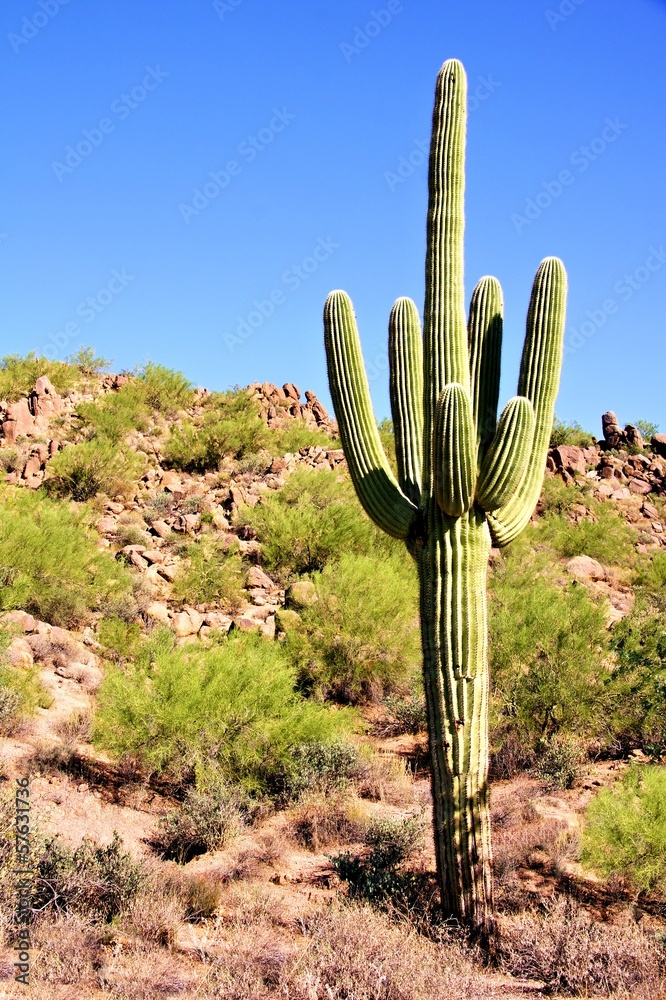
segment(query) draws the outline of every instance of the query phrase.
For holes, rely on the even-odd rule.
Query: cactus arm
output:
[[[554,407],[559,385],[563,353],[567,283],[566,271],[558,258],[546,258],[540,265],[534,282],[527,320],[527,331],[521,363],[518,394],[531,400],[535,414],[535,429],[528,466],[517,492],[501,507],[487,517],[495,543],[500,546],[508,545],[523,529],[529,521],[540,494],[554,416]]]
[[[464,69],[458,60],[447,60],[439,73],[436,86],[429,168],[429,201],[427,226],[426,291],[424,314],[424,378],[426,389],[424,412],[425,438],[430,439],[439,395],[448,383],[457,383],[469,388],[469,371],[464,294],[464,183],[467,85]],[[424,457],[424,485],[428,493],[432,491],[430,453],[426,447]]]
[[[422,468],[423,440],[423,367],[421,327],[417,307],[410,298],[401,298],[396,301],[391,312],[389,324],[389,347],[390,395],[398,469],[398,478],[401,489],[414,504],[419,505]]]
[[[474,290],[470,304],[468,324],[468,339],[470,370],[470,392],[477,431],[478,460],[481,464],[496,429],[501,367],[501,352],[503,328],[503,299],[501,286],[496,278],[487,276],[481,279]]]
[[[435,496],[442,511],[450,517],[460,517],[468,511],[473,503],[476,480],[476,433],[472,418],[469,394],[462,385],[454,383],[446,386],[440,396],[437,406],[433,450]]]
[[[532,404],[528,399],[521,397],[514,397],[507,405],[500,418],[496,433],[484,460],[479,477],[476,499],[480,507],[488,512],[505,505],[519,487],[527,469],[534,437],[535,417]]]
[[[349,469],[358,497],[367,513],[377,525],[393,537],[407,539],[417,508],[401,491],[391,470],[382,446],[373,412],[352,303],[344,292],[334,291],[328,297],[324,312],[325,340],[330,388],[343,446]]]

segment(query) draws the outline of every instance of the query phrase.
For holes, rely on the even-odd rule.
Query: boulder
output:
[[[5,443],[10,446],[15,443],[17,438],[31,435],[34,431],[35,424],[26,397],[6,406],[2,426]]]
[[[251,566],[247,575],[247,586],[253,588],[261,588],[267,590],[271,590],[275,589],[275,585],[269,576],[258,566]]]
[[[29,397],[29,406],[36,419],[43,418],[45,423],[53,416],[59,415],[62,410],[62,398],[57,392],[47,376],[43,376],[38,378],[32,391]]]
[[[316,603],[318,599],[315,586],[311,581],[302,580],[292,583],[286,591],[285,602],[287,608],[304,609],[311,607]]]
[[[197,634],[204,621],[204,616],[192,608],[187,608],[182,612],[173,615],[172,624],[173,629],[177,636],[184,637]]]
[[[653,452],[666,459],[666,434],[654,434],[651,439],[651,447]]]
[[[147,606],[144,610],[146,616],[157,623],[169,626],[170,622],[169,614],[167,604],[163,602],[153,602]]]
[[[27,669],[33,666],[34,662],[34,658],[32,649],[27,639],[23,636],[15,636],[6,651],[5,655],[7,659],[13,666]]]
[[[554,459],[556,467],[567,472],[572,475],[578,474],[585,475],[586,469],[586,462],[583,448],[563,445],[553,449],[551,453]]]
[[[286,633],[293,631],[301,625],[301,619],[299,615],[296,611],[284,608],[281,608],[276,611],[275,618],[275,622],[277,630]]]
[[[606,572],[603,566],[597,561],[586,555],[582,555],[571,558],[566,564],[566,569],[570,574],[578,579],[585,580],[605,580],[606,576]]]

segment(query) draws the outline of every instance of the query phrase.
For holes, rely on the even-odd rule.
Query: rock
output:
[[[159,563],[163,563],[164,559],[164,555],[158,548],[153,550],[144,550],[142,553],[143,558],[152,564]]]
[[[163,602],[153,602],[144,609],[144,614],[149,618],[161,624],[169,626],[170,622],[169,614],[167,604]]]
[[[612,411],[602,414],[602,426],[605,448],[617,448],[625,443],[625,436],[619,424],[616,414]]]
[[[37,627],[37,622],[33,616],[22,610],[12,610],[4,613],[0,618],[0,621],[3,627],[8,627],[16,631],[20,630],[23,633],[31,633],[35,631]]]
[[[115,517],[111,515],[105,515],[97,521],[96,528],[100,534],[113,534],[117,527],[117,521]]]
[[[35,423],[26,397],[7,405],[2,425],[3,433],[7,446],[15,443],[17,438],[31,435],[34,431]]]
[[[56,666],[55,673],[59,676],[73,680],[80,684],[88,691],[93,691],[97,689],[101,683],[103,678],[103,674],[99,667],[76,661],[62,663]]]
[[[177,573],[177,567],[173,564],[169,564],[167,565],[157,565],[157,571],[160,576],[170,582],[175,580]]]
[[[229,531],[230,527],[230,523],[226,517],[222,509],[219,507],[214,508],[211,513],[213,526],[218,530],[223,531]]]
[[[276,633],[276,623],[275,616],[271,616],[261,623],[261,632],[263,636],[269,639],[275,639]]]
[[[306,609],[314,605],[318,599],[315,586],[312,582],[303,580],[291,584],[286,592],[285,599],[285,604],[287,608]]]
[[[606,572],[603,566],[598,562],[587,555],[582,555],[571,558],[566,564],[566,569],[570,574],[578,579],[585,580],[606,580]]]
[[[177,636],[184,637],[197,634],[204,621],[204,616],[192,608],[186,608],[183,612],[175,614],[172,621],[172,627]]]
[[[643,449],[644,445],[643,437],[637,427],[627,423],[624,430],[625,439],[629,445],[638,448]]]
[[[612,495],[614,500],[621,500],[630,499],[632,495],[630,490],[626,486],[615,491]]]
[[[629,481],[629,488],[632,493],[642,495],[646,495],[652,492],[652,485],[648,482],[642,479],[631,478]]]
[[[277,630],[287,633],[296,629],[301,625],[301,619],[299,615],[296,611],[284,608],[279,608],[275,615],[275,622]]]
[[[573,475],[576,474],[585,475],[586,469],[586,463],[583,449],[578,447],[562,445],[553,449],[552,454],[557,468],[565,471]]]
[[[300,392],[299,388],[295,385],[290,383],[283,384],[283,390],[286,396],[291,399],[295,400],[297,403],[300,399]]]
[[[57,392],[47,376],[43,376],[37,379],[33,390],[29,397],[29,404],[32,412],[37,418],[43,417],[45,423],[53,416],[58,415],[62,409],[62,398]]]
[[[167,538],[171,535],[172,531],[171,527],[164,521],[159,519],[152,522],[151,527],[151,531],[159,537],[162,538]]]
[[[654,453],[666,459],[666,434],[654,434],[651,439],[651,447]]]
[[[109,501],[106,505],[107,510],[114,514],[118,515],[123,513],[125,509],[124,505],[121,503],[113,501]]]
[[[262,623],[256,619],[245,615],[234,620],[232,626],[233,628],[245,633],[253,633],[251,632],[261,633],[262,629]]]
[[[232,624],[233,620],[228,616],[218,612],[209,612],[204,617],[204,624],[212,629],[221,631],[228,632]]]
[[[247,576],[247,587],[262,588],[266,590],[271,590],[275,589],[275,584],[267,574],[258,566],[252,566],[249,570]]]
[[[644,501],[641,508],[642,513],[647,517],[653,520],[660,520],[660,516],[659,512],[655,506],[651,503],[647,501]]]
[[[169,470],[163,473],[161,481],[161,485],[163,489],[171,493],[178,492],[184,492],[183,485],[180,478],[175,471]]]
[[[15,636],[11,642],[5,653],[6,658],[13,666],[23,668],[29,668],[33,666],[34,662],[34,658],[32,649],[26,638],[22,636]]]

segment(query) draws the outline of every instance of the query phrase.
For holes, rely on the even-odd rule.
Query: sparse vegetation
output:
[[[174,596],[190,604],[212,604],[226,611],[239,611],[246,597],[243,590],[244,572],[241,558],[236,550],[238,546],[230,549],[222,542],[205,536],[187,548],[187,557],[181,570],[174,583]]]
[[[570,425],[555,418],[550,440],[550,447],[556,447],[566,445],[585,448],[590,447],[597,443],[594,435],[588,432],[584,431],[580,424],[575,421]]]
[[[257,405],[244,390],[210,394],[203,403],[203,417],[183,422],[180,426],[172,426],[164,450],[164,460],[172,467],[190,472],[216,471],[226,456],[238,458],[255,453],[265,446],[268,439],[266,427],[260,416]]]

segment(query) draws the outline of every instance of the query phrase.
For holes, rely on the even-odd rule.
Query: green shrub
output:
[[[575,421],[571,424],[567,424],[555,418],[550,441],[550,448],[566,445],[586,448],[595,445],[597,440],[594,435],[588,432],[584,431],[579,423]]]
[[[216,471],[225,456],[240,457],[260,451],[268,440],[266,427],[260,416],[260,411],[255,401],[243,390],[213,394],[205,400],[203,416],[171,428],[164,450],[164,460],[166,464],[188,472]]]
[[[403,556],[383,559],[346,554],[313,577],[318,599],[314,605],[302,612],[302,627],[288,633],[287,647],[299,669],[300,681],[304,688],[345,701],[354,702],[380,698],[385,695],[409,687],[420,664],[420,641],[416,573],[411,561]]]
[[[341,447],[338,439],[332,437],[324,431],[312,427],[299,419],[290,419],[288,423],[283,427],[268,430],[267,446],[273,454],[280,457],[288,453],[297,454],[301,448],[315,447],[319,446],[328,450]]]
[[[75,366],[65,362],[53,361],[32,352],[23,357],[18,355],[7,355],[0,360],[0,398],[11,402],[27,395],[33,389],[38,378],[46,375],[60,394],[67,394],[81,383],[81,373]]]
[[[61,497],[69,496],[76,501],[85,502],[102,491],[111,496],[131,492],[145,469],[145,459],[135,452],[118,448],[111,440],[97,438],[61,449],[47,465],[50,476],[47,485],[49,492]]]
[[[390,697],[385,700],[385,706],[390,715],[390,719],[382,723],[380,727],[382,733],[388,736],[399,735],[408,733],[414,735],[427,731],[428,726],[426,705],[422,685],[419,683],[419,690],[399,697]]]
[[[423,823],[417,816],[404,819],[386,819],[377,821],[370,825],[365,835],[365,844],[372,849],[367,855],[361,858],[343,854],[331,858],[334,869],[342,881],[346,882],[349,896],[354,899],[362,899],[375,904],[382,904],[390,900],[395,904],[406,903],[417,888],[420,881],[414,874],[401,872],[399,868],[419,843],[423,832]]]
[[[133,860],[130,854],[122,850],[122,841],[115,831],[112,841],[106,846],[101,846],[90,838],[85,838],[77,848],[72,850],[58,836],[48,841],[38,864],[36,887],[33,896],[33,907],[37,910],[72,911],[107,921],[125,911],[145,881],[146,875],[141,864]]]
[[[323,569],[329,560],[336,558],[342,553],[364,553],[396,551],[396,547],[388,537],[378,532],[363,511],[355,496],[350,479],[341,480],[332,472],[297,469],[289,478],[281,490],[267,493],[254,508],[245,508],[238,514],[238,520],[252,528],[262,545],[261,558],[263,565],[285,582],[296,575]]]
[[[660,756],[666,752],[666,593],[659,596],[640,590],[631,613],[616,624],[613,630],[611,643],[618,660],[618,668],[612,679],[617,703],[613,719],[617,739],[623,748],[639,747],[649,754]]]
[[[507,553],[505,561],[491,579],[489,632],[494,752],[500,754],[503,744],[518,740],[526,762],[539,747],[543,753],[543,742],[560,734],[585,738],[604,734],[607,721],[607,692],[609,640],[603,607],[593,602],[585,588],[575,583],[564,586],[555,582],[548,566],[548,553],[536,553],[530,547],[535,533],[529,530]]]
[[[36,667],[27,669],[23,667],[17,668],[6,662],[5,652],[11,641],[11,633],[7,630],[0,627],[0,733],[9,737],[20,729],[24,719],[31,714],[44,698],[44,693],[40,684]]]
[[[225,786],[219,786],[210,791],[200,791],[194,788],[188,789],[184,802],[179,809],[170,810],[160,821],[158,833],[152,844],[163,858],[185,864],[198,855],[221,848],[231,838],[241,832],[244,825],[246,812],[243,807],[243,799],[238,792]]]
[[[349,786],[360,773],[361,765],[359,751],[355,744],[338,738],[332,740],[304,743],[296,746],[293,751],[283,778],[283,791],[286,798],[293,799],[307,791],[326,792],[343,789]]]
[[[110,614],[131,596],[132,585],[128,571],[116,562],[110,554],[100,551],[84,529],[82,517],[65,505],[28,491],[11,491],[0,491],[0,610],[22,609],[51,624],[72,627],[88,622],[92,611],[100,610]]]
[[[141,626],[137,623],[129,623],[117,616],[101,619],[97,628],[97,639],[108,657],[119,662],[132,658],[135,654],[141,641]]]
[[[67,358],[67,363],[77,368],[82,375],[89,376],[96,375],[109,368],[111,361],[101,356],[96,356],[93,348],[89,346],[83,346],[76,352]]]
[[[187,548],[187,560],[182,564],[174,583],[174,596],[178,599],[190,604],[211,604],[233,612],[240,610],[247,597],[243,589],[244,574],[241,557],[235,549],[225,549],[224,543],[217,539],[205,536]]]
[[[139,373],[137,379],[139,385],[143,391],[146,403],[150,409],[167,416],[173,415],[177,411],[192,406],[194,399],[194,393],[193,386],[182,373],[151,362],[148,362]]]
[[[574,506],[581,504],[587,506],[585,495],[578,483],[565,484],[559,476],[555,475],[546,477],[543,484],[540,502],[540,509],[543,514],[563,515],[571,511]]]
[[[582,862],[606,877],[622,877],[634,887],[645,892],[657,892],[662,895],[666,892],[666,767],[649,766],[629,769],[621,782],[599,793],[588,807],[582,841]]]
[[[143,386],[133,377],[128,383],[117,391],[107,393],[94,402],[85,402],[78,405],[76,414],[86,432],[90,436],[107,440],[115,444],[122,442],[126,435],[134,430],[147,431],[150,411],[147,405]]]
[[[666,595],[666,552],[658,551],[649,560],[643,557],[636,568],[634,576],[634,583],[647,592],[657,595]]]
[[[134,663],[109,670],[100,690],[94,737],[97,744],[118,755],[131,755],[148,767],[180,781],[195,772],[198,784],[214,779],[241,785],[254,792],[264,790],[280,779],[289,766],[294,749],[300,744],[328,740],[351,724],[351,717],[305,700],[294,690],[295,674],[279,644],[246,634],[228,638],[209,650],[196,646],[173,648],[173,637],[165,630],[143,646]]]
[[[647,420],[640,419],[640,420],[635,421],[635,425],[641,434],[643,438],[649,442],[652,437],[659,432],[659,425]]]
[[[608,566],[629,567],[635,558],[635,533],[620,514],[609,503],[603,502],[595,505],[592,509],[595,519],[583,518],[579,523],[573,523],[566,518],[553,513],[545,516],[538,526],[538,541],[546,542],[560,555],[566,558],[582,555],[590,556]]]

